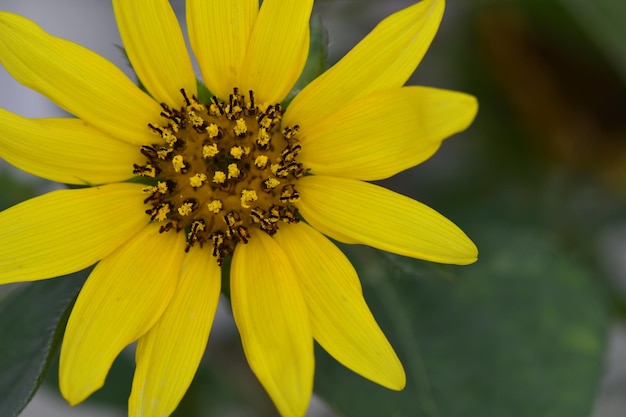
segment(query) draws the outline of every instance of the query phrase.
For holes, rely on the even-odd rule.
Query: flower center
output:
[[[134,164],[133,174],[155,179],[157,183],[144,189],[149,195],[144,201],[152,206],[146,211],[152,222],[161,222],[160,232],[173,231],[186,233],[186,250],[196,244],[202,246],[208,242],[219,264],[232,253],[237,243],[247,243],[252,229],[257,228],[272,236],[278,230],[280,222],[298,222],[297,211],[293,203],[300,199],[294,183],[308,171],[296,160],[301,147],[298,140],[298,125],[281,128],[282,111],[280,104],[260,106],[255,103],[253,91],[246,97],[235,88],[228,102],[221,102],[214,96],[209,104],[202,104],[194,97],[189,98],[183,89],[184,104],[179,111],[161,103],[162,115],[168,121],[163,125],[148,126],[163,139],[161,143],[141,146],[141,152],[147,159],[146,164]]]

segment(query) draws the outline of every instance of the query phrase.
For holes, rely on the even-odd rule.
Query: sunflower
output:
[[[40,280],[68,274],[96,264],[79,295],[66,328],[60,356],[60,390],[69,403],[78,404],[103,385],[114,358],[136,340],[136,369],[129,401],[130,416],[167,416],[173,412],[192,380],[205,349],[221,289],[221,269],[225,259],[230,261],[230,295],[233,314],[249,365],[283,416],[303,416],[311,397],[314,371],[314,340],[347,368],[385,387],[398,391],[406,385],[403,367],[366,305],[355,268],[329,238],[349,244],[359,243],[401,255],[442,263],[468,264],[477,260],[477,248],[457,226],[427,206],[369,182],[384,179],[427,160],[447,137],[468,127],[477,112],[476,99],[463,93],[416,86],[403,87],[430,45],[443,15],[444,0],[424,0],[386,18],[346,56],[299,92],[286,109],[281,105],[303,70],[308,55],[311,0],[244,0],[186,0],[189,40],[212,99],[200,102],[194,71],[181,30],[167,0],[112,0],[125,51],[147,94],[104,58],[72,42],[49,35],[29,19],[0,11],[0,62],[15,79],[52,100],[76,118],[27,119],[0,109],[0,156],[20,169],[50,180],[80,186],[35,197],[0,213],[0,283]]]

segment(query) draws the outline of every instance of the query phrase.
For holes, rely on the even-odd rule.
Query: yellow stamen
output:
[[[215,214],[217,214],[222,210],[223,206],[222,202],[219,200],[214,200],[207,204],[207,208],[212,212]]]
[[[183,203],[177,210],[180,215],[185,216],[189,215],[193,210],[192,211],[193,205],[193,203],[187,202],[188,203]]]
[[[207,176],[203,173],[196,173],[195,175],[189,178],[189,183],[191,187],[196,188],[201,187],[204,182],[207,178]]]
[[[159,193],[164,194],[168,191],[168,187],[166,182],[160,181],[157,184],[156,188]]]
[[[166,159],[167,155],[171,152],[169,151],[171,150],[165,148],[157,150],[157,155],[159,159]]]
[[[219,108],[216,104],[212,103],[209,107],[209,113],[213,116],[218,116],[221,114]]]
[[[203,125],[204,121],[203,119],[194,112],[193,111],[189,111],[188,113],[189,119],[194,127],[200,127]]]
[[[177,140],[177,137],[171,133],[169,133],[165,132],[163,136],[166,142],[169,146],[173,146]]]
[[[265,155],[260,155],[255,159],[254,164],[255,166],[260,169],[265,169],[267,165],[269,158]]]
[[[172,162],[173,167],[175,171],[175,172],[179,173],[185,166],[185,164],[181,155],[177,155],[173,157]]]
[[[234,130],[234,132],[237,136],[241,136],[245,134],[247,131],[247,126],[244,119],[242,118],[241,118],[236,121],[236,125],[233,130]]]
[[[167,215],[168,215],[170,211],[170,207],[167,205],[161,205],[157,210],[157,212],[154,218],[158,221],[163,221],[167,219]]]
[[[270,117],[265,117],[261,122],[261,126],[266,129],[270,127],[272,120]]]
[[[256,191],[252,190],[244,189],[241,193],[241,203],[242,207],[247,208],[249,208],[251,203],[257,200],[258,198]]]
[[[260,128],[259,131],[257,141],[258,145],[262,146],[266,146],[270,141],[270,136],[265,128]]]
[[[230,149],[230,154],[236,159],[241,159],[241,158],[244,154],[244,149],[239,146],[235,146]]]
[[[209,138],[213,139],[217,137],[219,133],[219,129],[217,125],[213,123],[211,123],[206,129],[209,136]]]
[[[264,183],[268,190],[269,189],[273,189],[279,185],[280,183],[281,182],[277,179],[273,177],[269,178],[264,182]]]
[[[237,165],[238,164],[232,163],[228,165],[228,179],[240,177],[239,176],[240,174],[240,170]]]
[[[226,174],[222,171],[216,171],[213,177],[213,182],[219,184],[221,184],[225,182],[226,180]]]
[[[204,145],[202,149],[202,154],[203,158],[208,158],[213,157],[219,153],[219,150],[216,144],[213,144],[209,145]]]

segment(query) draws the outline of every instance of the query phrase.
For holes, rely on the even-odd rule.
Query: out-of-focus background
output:
[[[568,416],[619,417],[626,409],[626,164],[626,2],[611,0],[449,0],[440,31],[410,83],[464,91],[479,97],[480,113],[471,128],[447,141],[432,159],[385,182],[387,186],[430,205],[455,221],[473,238],[481,252],[478,264],[464,268],[429,266],[358,248],[347,248],[363,279],[366,297],[404,363],[409,377],[407,389],[396,397],[353,377],[320,353],[315,391],[319,394],[310,411],[310,417],[359,416]],[[247,368],[225,301],[209,343],[207,357],[179,416],[273,416],[275,412]],[[110,0],[0,0],[0,10],[16,12],[34,20],[50,33],[73,40],[104,55],[133,76],[121,51]],[[54,368],[22,417],[125,416],[125,403],[131,383],[132,349],[118,360],[103,390],[72,410],[59,396]],[[315,4],[329,34],[329,63],[334,63],[386,16],[415,2],[406,0],[319,0]],[[0,66],[0,107],[28,117],[67,116],[45,98],[19,85]],[[1,209],[59,186],[17,171],[0,162]],[[180,16],[184,17],[184,0],[170,1]]]

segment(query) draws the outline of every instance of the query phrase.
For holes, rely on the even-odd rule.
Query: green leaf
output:
[[[68,276],[21,285],[12,290],[4,287],[9,292],[0,301],[0,334],[2,338],[0,345],[0,416],[17,416],[28,403],[40,385],[51,362],[54,358],[60,344],[67,320],[77,294],[84,283],[85,275],[80,273]]]
[[[204,83],[204,82],[198,79],[196,81],[197,86],[198,98],[197,96],[199,102],[207,104],[211,102],[211,98],[213,95],[208,89]]]
[[[0,193],[0,210],[3,210],[21,202],[37,194],[38,185],[42,185],[42,181],[30,181],[22,179],[18,179],[12,170],[8,169],[6,170],[0,170],[0,183],[2,186],[2,193]]]
[[[624,23],[626,20],[626,2],[622,1],[608,0],[558,0],[561,4],[582,27],[596,44],[598,48],[602,50],[617,72],[621,74],[623,80],[626,81],[626,27]]]
[[[325,71],[328,67],[327,57],[328,51],[328,34],[319,15],[315,14],[311,17],[310,30],[311,37],[309,53],[306,64],[298,80],[290,92],[281,104],[283,108],[287,108],[292,99],[307,85]]]
[[[592,281],[592,271],[581,260],[569,253],[553,236],[542,229],[508,225],[481,229],[478,244],[482,254],[477,264],[464,267],[448,267],[367,251],[355,252],[356,264],[362,276],[366,298],[376,317],[403,362],[407,375],[407,386],[403,392],[388,391],[348,371],[319,349],[317,357],[316,391],[342,416],[408,416],[485,417],[589,416],[602,370],[607,326],[607,315],[598,289]]]

